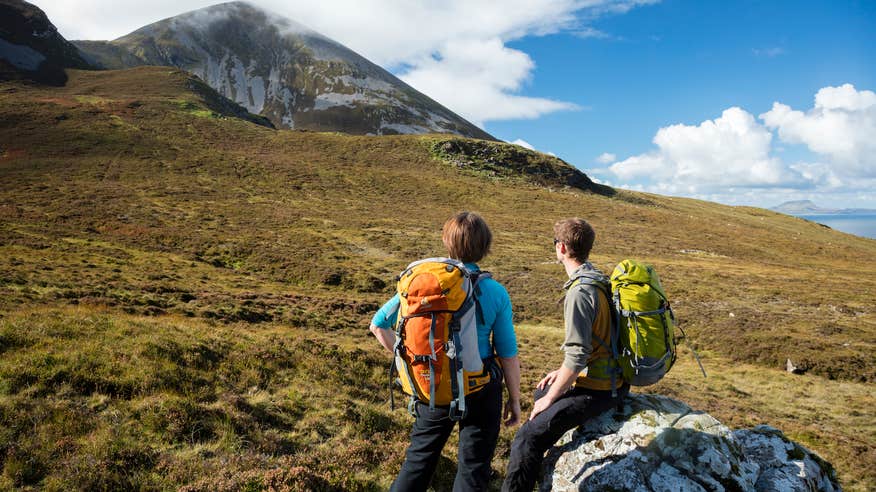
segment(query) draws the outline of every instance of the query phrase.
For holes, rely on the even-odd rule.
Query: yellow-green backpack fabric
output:
[[[616,310],[619,345],[618,357],[622,372],[622,378],[633,386],[646,386],[656,383],[670,370],[676,359],[675,319],[668,300],[656,272],[652,266],[634,260],[626,259],[619,263],[611,275],[612,300]]]

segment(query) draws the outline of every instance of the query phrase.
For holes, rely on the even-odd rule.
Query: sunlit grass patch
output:
[[[329,461],[357,463],[363,474],[352,481],[343,468],[323,469],[326,483],[346,483],[359,489],[371,481],[367,470],[378,465],[395,446],[372,446],[372,440],[392,442],[404,440],[403,414],[392,414],[384,404],[384,382],[374,380],[387,361],[372,351],[344,350],[322,337],[283,326],[250,327],[243,325],[210,328],[203,323],[177,318],[159,320],[82,310],[38,311],[0,319],[5,354],[0,363],[0,378],[5,384],[0,391],[0,448],[5,449],[0,463],[5,477],[16,486],[85,483],[97,488],[135,488],[172,485],[154,473],[159,466],[188,467],[204,456],[251,456],[261,461],[265,472],[292,460],[310,467],[313,453]],[[31,422],[39,422],[36,432]]]
[[[187,114],[188,114],[203,118],[220,118],[221,115],[205,107],[201,103],[188,99],[179,99],[173,101],[173,103],[177,109]]]
[[[77,95],[73,98],[78,102],[85,104],[99,106],[104,106],[115,102],[115,100],[110,98],[93,95]]]

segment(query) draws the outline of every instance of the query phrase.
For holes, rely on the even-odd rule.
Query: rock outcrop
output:
[[[573,490],[649,491],[836,491],[841,490],[831,465],[800,445],[789,440],[780,430],[767,426],[759,426],[752,429],[731,430],[706,413],[695,411],[680,401],[656,395],[632,394],[621,412],[609,412],[576,430],[569,431],[549,453],[545,463],[545,478],[540,490],[566,491]]]
[[[482,175],[502,179],[521,179],[542,186],[553,188],[569,187],[606,196],[614,196],[617,192],[608,186],[593,182],[586,174],[559,158],[524,148],[518,145],[480,140],[469,140],[457,138],[449,138],[437,141],[432,146],[432,151],[435,156],[460,169]]]
[[[64,68],[75,68],[86,69],[90,67],[77,48],[63,38],[41,9],[30,3],[20,0],[0,0],[0,80],[10,80],[27,79],[53,85],[63,85],[68,80]]]

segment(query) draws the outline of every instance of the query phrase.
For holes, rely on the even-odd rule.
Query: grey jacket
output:
[[[592,326],[596,319],[598,303],[598,288],[591,283],[598,282],[608,285],[610,279],[588,262],[587,261],[570,275],[570,279],[564,286],[566,292],[564,304],[565,338],[562,348],[565,354],[563,365],[576,373],[580,373],[587,367],[589,357],[593,349],[592,332]],[[583,280],[572,286],[579,277]]]

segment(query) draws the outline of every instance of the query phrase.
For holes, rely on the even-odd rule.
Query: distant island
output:
[[[866,214],[876,214],[876,209],[860,209],[856,208],[848,209],[835,209],[823,208],[808,200],[799,200],[795,201],[789,201],[771,208],[771,210],[782,213],[793,215],[843,215]]]

